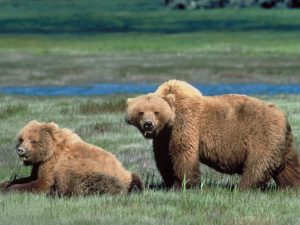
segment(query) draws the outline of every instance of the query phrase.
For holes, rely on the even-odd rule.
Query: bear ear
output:
[[[27,123],[29,124],[40,124],[40,122],[36,120],[32,120]]]
[[[131,103],[129,102],[132,102],[133,98],[128,98],[126,102],[127,105]]]
[[[55,129],[58,129],[59,127],[56,123],[52,121],[52,122],[47,123],[49,126]]]
[[[48,123],[44,123],[42,127],[42,131],[43,130],[47,132],[53,136],[56,130],[57,131],[59,129],[58,125],[56,123],[52,122]]]

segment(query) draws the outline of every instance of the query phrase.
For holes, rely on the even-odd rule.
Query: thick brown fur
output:
[[[103,192],[113,194],[128,192],[132,187],[133,183],[135,183],[139,180],[138,186],[142,188],[142,184],[138,176],[126,170],[114,155],[100,148],[85,142],[76,134],[69,129],[59,128],[57,124],[53,123],[41,123],[37,121],[30,121],[19,133],[17,147],[18,151],[24,151],[25,153],[19,154],[20,159],[24,165],[32,166],[32,172],[30,177],[18,179],[11,182],[6,181],[0,184],[1,189],[5,191],[31,192],[40,193],[49,193],[51,189],[56,190],[58,195],[85,195]]]
[[[160,85],[154,93],[155,94],[161,97],[165,97],[169,94],[173,94],[176,97],[187,97],[202,96],[202,93],[197,89],[188,83],[184,81],[173,79],[175,80],[170,80]]]
[[[102,174],[98,173],[94,173],[88,172],[85,176],[72,170],[65,174],[61,174],[60,173],[61,177],[57,176],[56,175],[55,180],[50,192],[50,196],[65,196],[69,197],[74,196],[79,196],[107,194],[115,195],[119,194],[126,193],[126,190],[124,186],[116,177],[109,176]]]
[[[299,157],[296,149],[293,143],[293,137],[291,128],[289,123],[287,123],[286,136],[286,142],[285,147],[287,151],[287,153],[285,157],[285,162],[280,171],[276,174],[273,177],[275,181],[281,188],[292,187],[299,187],[300,185],[300,168]]]
[[[298,154],[294,147],[291,128],[283,112],[272,104],[266,103],[258,99],[242,95],[227,95],[211,97],[205,96],[189,96],[191,97],[169,95],[162,97],[155,94],[150,94],[130,99],[127,106],[126,119],[129,123],[137,127],[145,137],[153,139],[154,154],[157,166],[167,186],[171,187],[180,188],[185,181],[185,187],[192,187],[198,185],[200,177],[199,161],[221,172],[231,174],[241,174],[240,188],[251,188],[255,187],[264,188],[272,177],[280,188],[291,187],[298,187],[300,183],[300,168]],[[142,129],[144,121],[152,121],[154,125],[151,131]]]

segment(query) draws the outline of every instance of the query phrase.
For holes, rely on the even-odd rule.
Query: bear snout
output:
[[[17,149],[17,153],[19,157],[25,159],[29,157],[29,155],[30,155],[28,150],[27,150],[23,147],[18,147]]]
[[[152,121],[148,120],[149,121],[145,121],[143,125],[143,129],[146,131],[152,131],[154,127],[154,123]]]
[[[17,149],[17,153],[20,157],[21,156],[25,155],[26,151],[25,148],[21,147],[18,147]]]

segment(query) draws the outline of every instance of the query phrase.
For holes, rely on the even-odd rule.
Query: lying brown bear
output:
[[[241,174],[240,188],[250,188],[255,187],[264,188],[269,180],[273,178],[279,187],[298,187],[300,183],[300,168],[298,155],[293,143],[293,138],[291,128],[283,112],[275,106],[255,98],[243,95],[203,96],[199,94],[184,94],[184,89],[180,89],[183,93],[178,92],[172,93],[171,88],[165,93],[159,88],[159,94],[155,93],[140,96],[128,99],[125,119],[130,124],[138,128],[145,137],[153,139],[153,145],[154,155],[158,169],[166,185],[170,187],[180,188],[185,181],[186,187],[192,187],[198,184],[200,176],[199,161],[221,172],[231,174]],[[188,88],[184,83],[184,88]],[[165,84],[161,86],[169,86]]]
[[[143,185],[139,177],[135,174],[125,170],[121,164],[114,155],[100,148],[85,142],[76,134],[68,129],[60,129],[56,123],[42,123],[35,121],[31,121],[19,132],[17,143],[17,152],[20,159],[24,165],[32,166],[31,176],[11,181],[5,181],[0,184],[1,189],[5,191],[31,192],[40,193],[55,193],[62,196],[71,196],[108,193],[115,194],[130,192],[133,187],[143,190]]]

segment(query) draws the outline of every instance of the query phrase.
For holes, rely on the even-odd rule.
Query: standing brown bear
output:
[[[59,128],[57,124],[53,123],[41,123],[37,121],[31,121],[20,131],[17,140],[17,154],[24,165],[32,166],[31,176],[11,181],[5,181],[0,184],[1,189],[5,191],[31,192],[40,193],[56,193],[61,196],[71,196],[108,193],[113,194],[117,194],[129,192],[134,186],[141,190],[143,189],[142,182],[138,176],[124,169],[122,165],[114,155],[100,148],[85,142],[76,134],[70,130]]]
[[[139,129],[145,137],[153,139],[153,145],[154,155],[158,169],[166,185],[170,187],[180,188],[184,181],[187,187],[196,186],[200,180],[199,161],[221,172],[231,174],[241,174],[240,188],[250,188],[255,187],[264,188],[272,177],[280,188],[300,186],[300,166],[297,152],[294,147],[291,128],[283,112],[275,106],[245,95],[226,95],[213,97],[197,95],[187,96],[169,91],[165,96],[154,93],[127,99],[126,121]]]

